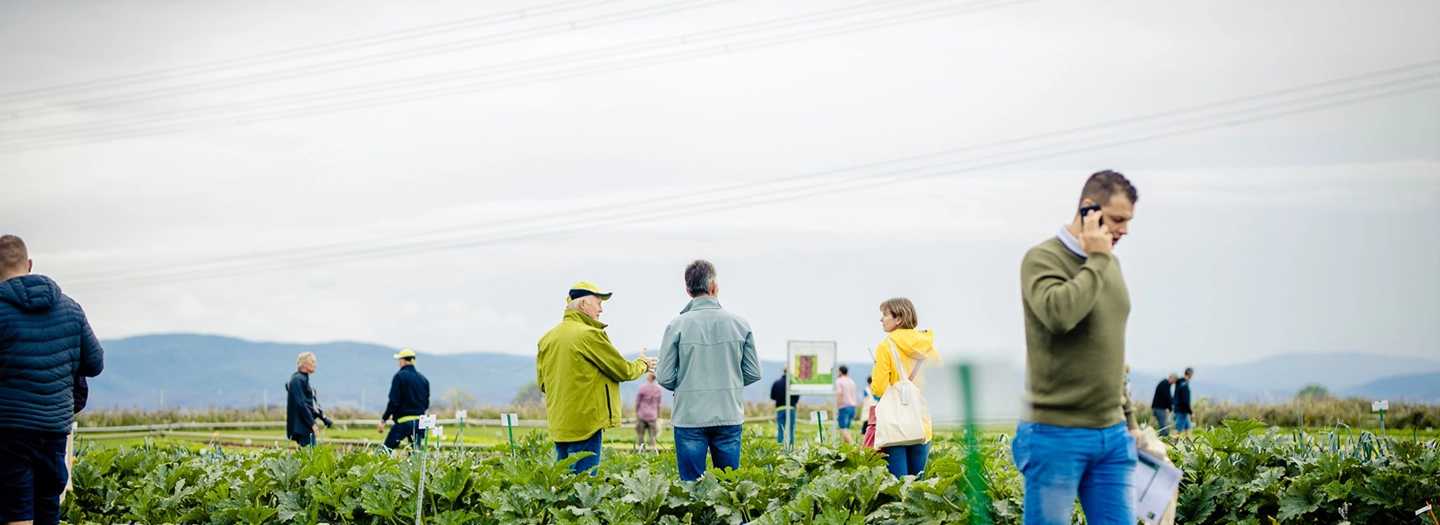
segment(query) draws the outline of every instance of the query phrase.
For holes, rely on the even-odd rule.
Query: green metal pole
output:
[[[971,382],[972,374],[971,365],[961,364],[959,368],[962,402],[965,412],[967,459],[966,477],[968,482],[968,492],[970,507],[971,523],[989,525],[993,523],[990,512],[991,502],[987,492],[988,484],[983,474],[984,464],[979,447],[977,419],[975,415],[975,400]]]
[[[509,434],[509,438],[510,446],[512,457],[516,456],[515,455],[515,444],[514,440],[513,431],[514,419],[509,419],[507,426],[507,430]]]
[[[817,412],[815,420],[817,420],[817,426],[819,433],[819,438],[821,443],[824,443],[823,423],[824,419],[820,417]]]

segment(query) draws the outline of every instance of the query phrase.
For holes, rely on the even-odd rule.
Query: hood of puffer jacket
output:
[[[13,305],[22,311],[31,312],[41,312],[52,308],[58,301],[61,295],[59,286],[51,278],[41,275],[29,274],[8,279],[0,283],[0,300]]]

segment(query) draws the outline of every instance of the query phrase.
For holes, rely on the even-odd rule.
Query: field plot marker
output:
[[[824,422],[828,420],[828,411],[821,410],[812,412],[812,420],[816,423],[819,430],[819,434],[818,438],[820,443],[824,443]]]
[[[509,436],[510,448],[512,456],[513,458],[515,455],[515,444],[513,432],[513,428],[518,422],[518,415],[514,413],[501,414],[501,424],[506,427]]]

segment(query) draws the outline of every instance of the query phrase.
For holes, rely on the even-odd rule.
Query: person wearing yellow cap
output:
[[[414,364],[416,360],[416,353],[409,349],[404,349],[391,357],[398,361],[399,369],[393,377],[388,402],[376,432],[384,433],[385,422],[393,417],[395,422],[385,440],[384,445],[391,450],[396,449],[404,438],[409,437],[412,445],[417,447],[426,430],[418,429],[419,418],[429,409],[430,386],[427,378],[417,371]]]
[[[637,360],[627,361],[611,342],[599,317],[603,310],[602,303],[613,295],[588,282],[580,282],[570,288],[562,321],[539,340],[537,359],[537,383],[545,398],[550,437],[555,443],[558,461],[582,452],[593,454],[580,459],[571,466],[576,473],[593,470],[599,463],[603,429],[621,426],[621,399],[617,383],[637,379],[655,367],[656,359],[646,357],[644,349]]]

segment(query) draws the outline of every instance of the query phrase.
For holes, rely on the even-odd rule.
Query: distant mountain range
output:
[[[257,342],[213,335],[166,334],[141,336],[105,341],[106,371],[91,381],[93,407],[155,408],[163,405],[199,408],[256,406],[267,401],[272,407],[284,402],[284,385],[295,369],[295,357],[306,350],[318,355],[318,369],[311,379],[325,407],[358,407],[378,411],[383,408],[391,376],[396,368],[395,348],[355,342],[304,344]],[[1440,403],[1440,360],[1355,354],[1297,354],[1268,358],[1242,365],[1199,367],[1192,387],[1195,397],[1288,400],[1306,383],[1321,383],[1334,394]],[[421,354],[416,367],[432,381],[432,405],[438,406],[441,394],[451,389],[460,388],[482,404],[506,406],[521,387],[535,380],[534,357],[488,353],[438,355]],[[747,400],[768,401],[770,384],[779,377],[783,364],[778,361],[763,361],[764,379],[746,389]],[[1164,371],[1136,371],[1130,375],[1136,399],[1147,402]],[[870,363],[846,363],[860,386],[870,371]],[[638,382],[622,383],[622,397],[631,399]]]

